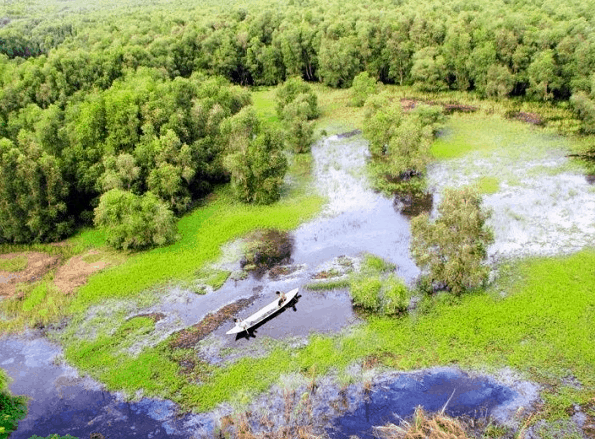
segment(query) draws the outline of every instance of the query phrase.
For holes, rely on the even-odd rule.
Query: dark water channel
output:
[[[125,402],[115,394],[102,390],[100,385],[92,380],[79,378],[74,370],[66,366],[52,364],[62,350],[37,335],[24,338],[13,337],[0,339],[0,365],[12,379],[10,389],[14,394],[25,395],[29,397],[27,417],[19,423],[18,430],[11,435],[11,439],[26,439],[34,435],[45,437],[51,434],[70,435],[81,438],[89,438],[92,433],[99,433],[110,439],[143,438],[189,438],[195,432],[205,429],[209,432],[213,427],[213,422],[205,417],[193,415],[179,416],[175,404],[170,401],[166,401],[144,398],[137,402]]]
[[[495,410],[503,410],[509,402],[518,409],[517,392],[486,377],[472,377],[455,369],[448,369],[438,371],[430,371],[424,374],[403,374],[375,386],[368,398],[361,402],[357,409],[346,415],[335,419],[327,430],[330,437],[334,439],[346,439],[355,434],[361,439],[374,437],[372,427],[385,425],[390,422],[398,425],[401,420],[411,416],[418,405],[428,412],[438,412],[446,405],[445,414],[452,416],[466,415],[475,418],[480,418],[492,415]]]

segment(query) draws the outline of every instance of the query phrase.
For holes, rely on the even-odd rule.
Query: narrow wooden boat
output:
[[[286,299],[279,307],[279,298],[277,298],[271,303],[255,313],[241,321],[236,323],[235,327],[225,333],[228,334],[237,334],[246,331],[274,314],[283,308],[293,300],[298,293],[299,288],[296,288],[286,293]]]

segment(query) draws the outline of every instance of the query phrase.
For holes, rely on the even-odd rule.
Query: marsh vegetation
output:
[[[488,422],[475,432],[456,420],[417,413],[410,424],[377,430],[388,438],[426,433],[437,425],[455,435],[520,436],[526,430],[545,437],[560,431],[589,433],[588,422],[557,428],[577,413],[593,419],[591,399],[595,397],[594,340],[595,194],[591,184],[595,106],[594,2],[441,2],[289,2],[179,2],[175,6],[129,0],[119,4],[27,0],[0,5],[4,19],[0,34],[0,262],[0,330],[3,334],[35,329],[61,345],[65,362],[103,385],[130,398],[166,398],[184,411],[201,412],[212,421],[203,433],[250,437],[259,397],[278,385],[287,402],[264,426],[279,436],[305,436],[328,428],[327,418],[313,415],[312,401],[318,384],[332,392],[355,395],[350,410],[368,393],[376,375],[387,369],[408,370],[447,365],[496,373],[511,368],[517,378],[537,383],[540,400],[506,427]],[[261,331],[254,339],[223,341],[221,334],[230,318],[266,302],[269,290],[299,287],[306,298],[279,318],[288,328]],[[24,401],[7,393],[4,375],[0,375],[0,438],[16,427]],[[321,322],[312,333],[296,323],[301,313]],[[319,305],[326,315],[305,313],[303,304]],[[74,266],[82,270],[79,278],[64,276]]]

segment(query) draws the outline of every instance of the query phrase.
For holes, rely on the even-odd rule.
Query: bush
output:
[[[176,236],[176,224],[174,216],[165,203],[160,200],[150,191],[141,196],[119,189],[112,189],[101,196],[99,204],[95,211],[95,225],[105,230],[108,244],[118,249],[138,249],[163,245],[174,241]]]
[[[370,76],[368,72],[362,72],[355,77],[352,84],[351,91],[351,104],[356,107],[362,107],[366,101],[369,96],[377,92],[377,83],[375,79]]]
[[[293,241],[289,233],[275,229],[266,229],[253,232],[248,238],[248,243],[246,246],[244,260],[241,262],[245,269],[270,267],[289,258],[293,249]]]
[[[410,294],[408,289],[402,280],[398,277],[394,275],[390,275],[385,281],[383,285],[382,302],[382,306],[383,312],[387,315],[398,315],[406,312],[408,308],[410,300]]]
[[[412,238],[411,253],[417,264],[428,273],[431,283],[435,286],[443,285],[456,295],[479,286],[487,280],[489,269],[483,262],[487,254],[487,247],[494,241],[492,231],[484,224],[491,214],[481,209],[481,197],[474,187],[465,187],[458,189],[446,188],[443,201],[438,208],[439,218],[432,224],[427,213],[414,218],[411,223]]]
[[[295,77],[287,80],[278,90],[276,94],[277,102],[277,113],[280,119],[283,119],[285,115],[284,112],[286,106],[296,100],[300,100],[307,103],[307,119],[310,120],[317,118],[319,114],[317,95],[312,91],[311,87],[300,78]]]
[[[12,431],[16,430],[19,420],[25,417],[27,409],[26,402],[26,398],[21,396],[12,396],[8,389],[8,378],[4,370],[0,368],[0,439],[4,439],[8,437]]]
[[[363,275],[354,279],[351,284],[351,293],[354,305],[373,312],[380,309],[380,293],[382,286],[382,280],[378,277],[372,277]]]

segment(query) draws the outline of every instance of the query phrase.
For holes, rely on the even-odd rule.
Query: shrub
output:
[[[119,249],[137,249],[163,245],[174,241],[176,236],[176,222],[173,214],[161,200],[150,191],[141,196],[119,189],[112,189],[101,196],[99,204],[95,211],[95,225],[105,230],[108,244]]]
[[[354,305],[355,305],[369,311],[377,311],[380,307],[380,293],[382,286],[382,280],[377,276],[369,276],[363,275],[354,279],[351,284],[351,293]]]
[[[16,430],[17,426],[19,420],[24,418],[26,413],[26,401],[25,397],[19,396],[12,396],[8,389],[8,378],[4,370],[0,368],[0,439],[4,439],[8,437],[12,431]]]
[[[433,285],[441,284],[455,294],[460,294],[466,290],[479,286],[487,280],[489,269],[483,262],[487,254],[487,246],[493,242],[493,232],[484,224],[491,214],[481,209],[481,197],[473,186],[457,189],[449,188],[445,190],[443,201],[438,208],[439,218],[432,224],[427,213],[413,218],[411,225],[412,235],[411,250],[413,258],[422,269],[427,271]]]
[[[300,78],[294,77],[287,80],[278,90],[276,94],[277,102],[277,113],[280,119],[284,119],[284,110],[287,105],[298,99],[307,103],[307,119],[310,120],[317,118],[319,114],[317,95],[312,91],[311,87]]]
[[[253,232],[248,238],[248,243],[246,246],[244,259],[241,264],[247,269],[270,267],[289,258],[293,249],[293,241],[289,233],[275,229],[266,229]]]
[[[371,254],[366,254],[363,259],[362,264],[362,271],[365,272],[382,273],[387,272],[394,271],[396,267],[394,264],[390,263],[379,257]]]
[[[382,306],[383,312],[387,315],[397,315],[406,312],[410,301],[410,294],[408,289],[402,280],[398,277],[394,275],[390,275],[383,283]]]
[[[286,143],[291,150],[296,153],[300,153],[309,152],[313,139],[314,123],[308,120],[309,108],[309,104],[307,100],[307,95],[301,93],[294,101],[285,106],[283,113],[284,124],[286,127],[286,134],[285,139]]]
[[[362,107],[366,101],[366,99],[377,91],[377,83],[375,79],[371,77],[368,72],[362,72],[355,77],[352,84],[351,91],[351,105],[358,107]]]

